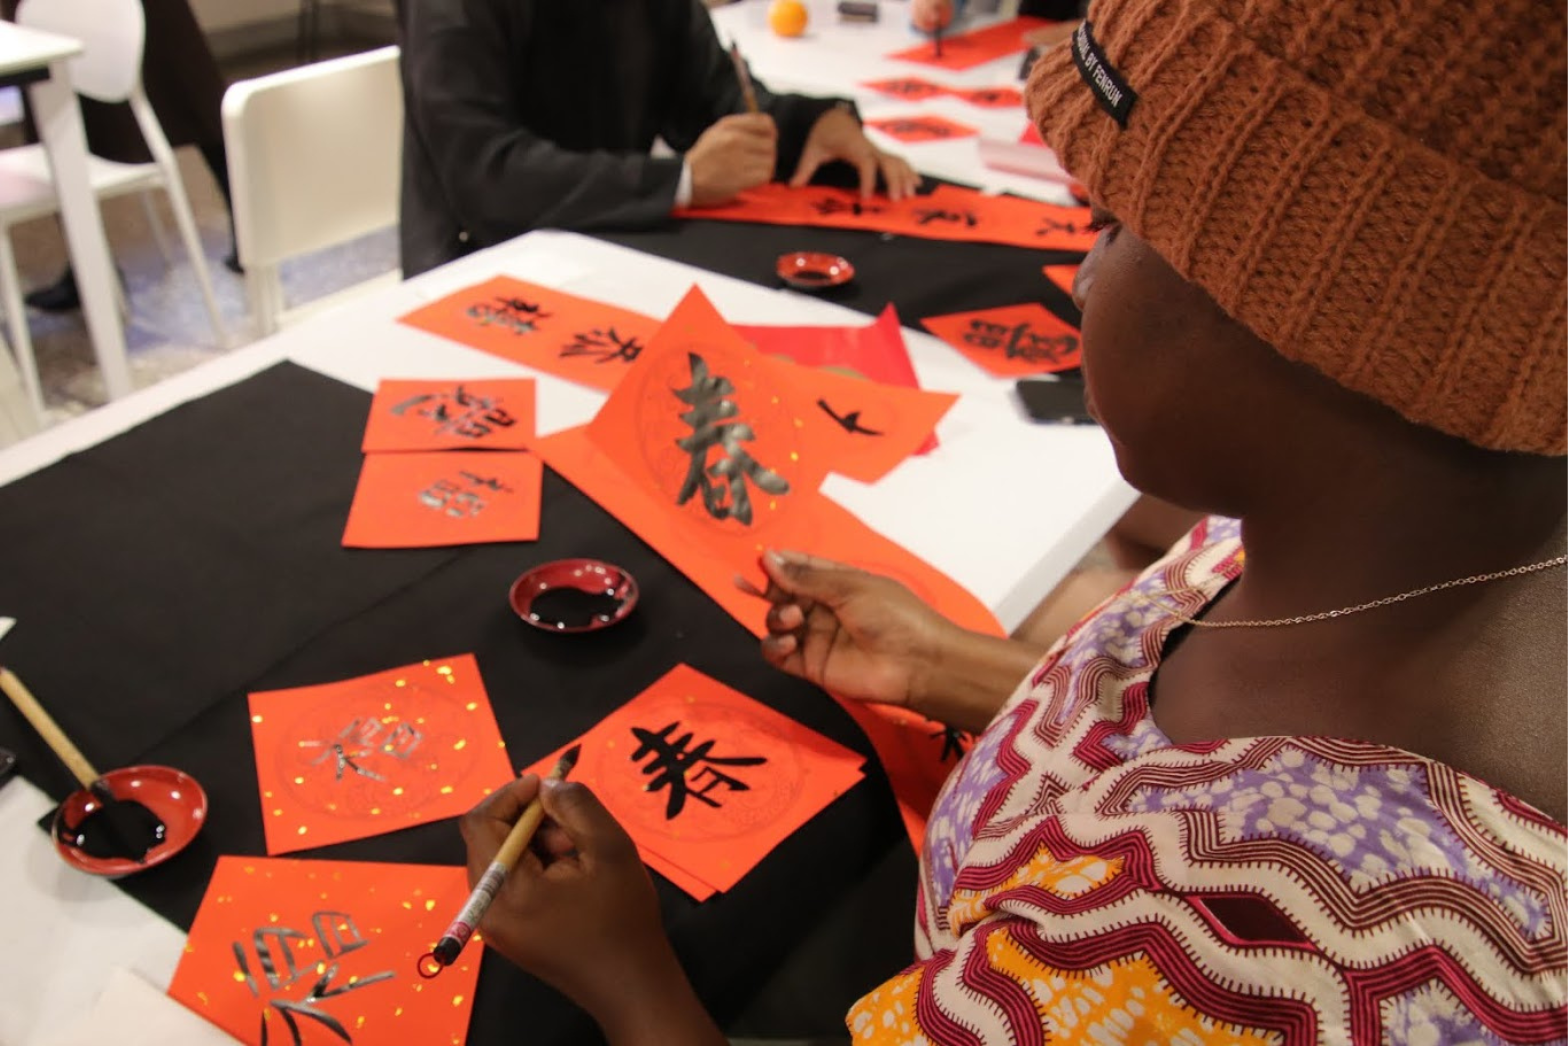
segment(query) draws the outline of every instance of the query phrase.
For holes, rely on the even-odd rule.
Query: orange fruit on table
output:
[[[802,35],[808,23],[808,11],[802,0],[773,0],[768,11],[768,22],[774,33],[782,37],[794,37]]]

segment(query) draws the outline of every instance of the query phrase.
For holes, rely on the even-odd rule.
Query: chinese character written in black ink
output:
[[[335,759],[335,780],[342,780],[346,771],[352,770],[357,775],[384,782],[385,777],[354,762],[377,754],[388,755],[401,760],[409,759],[424,737],[415,726],[400,722],[383,736],[384,723],[375,716],[356,718],[332,740],[305,740],[298,742],[300,748],[322,748],[321,754],[310,765],[318,765],[330,758]]]
[[[607,329],[596,328],[586,333],[575,333],[573,341],[562,347],[559,356],[563,358],[586,356],[594,357],[599,364],[617,360],[628,363],[635,361],[643,349],[636,336],[622,337],[612,327]]]
[[[1069,221],[1059,221],[1049,218],[1042,218],[1040,227],[1035,231],[1035,236],[1046,236],[1056,234],[1076,235],[1083,231],[1077,223]]]
[[[438,479],[429,487],[419,493],[418,498],[426,507],[454,518],[472,518],[481,513],[489,504],[481,494],[454,481],[446,479]],[[504,485],[499,479],[482,477],[464,470],[458,474],[467,481],[469,487],[483,487],[499,493],[510,493],[512,488]]]
[[[1077,336],[1071,334],[1051,335],[1033,331],[1028,321],[1011,326],[973,319],[969,332],[964,335],[964,341],[979,348],[1001,349],[1007,359],[1018,359],[1033,363],[1056,364],[1068,359],[1079,348]]]
[[[700,490],[705,508],[716,519],[732,518],[748,526],[754,518],[746,482],[748,478],[765,492],[780,496],[790,491],[788,480],[757,462],[741,444],[756,437],[749,425],[731,420],[738,411],[737,405],[726,397],[736,390],[725,376],[710,376],[704,358],[688,352],[692,383],[684,389],[674,390],[674,395],[692,408],[680,416],[693,430],[690,435],[675,441],[678,448],[690,455],[689,469],[675,503],[683,505]],[[718,446],[724,455],[711,466],[707,465],[709,449]]]
[[[515,334],[529,333],[537,329],[538,320],[550,318],[551,314],[542,311],[542,306],[514,297],[497,297],[493,303],[477,303],[469,307],[467,315],[485,325],[499,325],[511,330]]]
[[[476,439],[490,434],[493,428],[507,428],[515,424],[515,419],[492,398],[470,394],[459,384],[453,393],[428,393],[415,396],[392,407],[390,413],[400,416],[410,412],[437,422],[436,432],[440,434],[452,433],[459,436]]]
[[[951,224],[961,224],[972,228],[978,225],[978,218],[970,211],[960,211],[936,208],[917,208],[915,212],[917,224],[924,226],[936,223]]]
[[[646,787],[649,792],[669,789],[666,807],[666,820],[672,820],[682,812],[688,796],[716,809],[721,805],[708,794],[721,786],[730,791],[750,791],[750,786],[733,776],[716,769],[714,765],[731,766],[753,766],[765,763],[767,758],[759,756],[738,756],[722,757],[709,755],[716,742],[707,740],[687,751],[693,737],[691,730],[671,739],[680,724],[677,720],[657,732],[634,726],[631,731],[640,743],[630,758],[636,764],[649,754],[654,757],[641,769],[645,775],[656,774]],[[705,777],[707,782],[700,789],[692,786]],[[697,771],[688,778],[688,772],[695,767]]]
[[[896,96],[909,97],[917,99],[926,97],[940,92],[931,85],[923,81],[911,79],[896,79],[883,82],[879,87],[885,92]]]
[[[885,211],[884,207],[865,204],[859,201],[848,202],[830,197],[811,204],[819,216],[828,217],[839,215],[849,215],[857,217],[881,214]]]
[[[299,999],[271,998],[264,1004],[279,1013],[289,1030],[293,1046],[302,1046],[303,1041],[297,1017],[313,1019],[345,1042],[353,1042],[346,1027],[318,1004],[395,977],[394,971],[389,969],[366,976],[350,976],[346,984],[332,987],[340,969],[339,958],[369,945],[348,913],[328,910],[312,914],[312,927],[329,961],[299,967],[293,951],[293,941],[309,941],[305,933],[286,927],[271,927],[255,930],[251,937],[257,963],[269,992],[277,992],[289,988],[313,972],[319,975],[310,990]],[[258,1000],[264,993],[253,975],[244,945],[238,941],[230,943],[237,966],[236,979],[242,979]],[[266,1007],[260,1017],[260,1043],[269,1046],[269,1026]]]
[[[893,136],[918,136],[927,138],[944,139],[952,136],[954,130],[943,124],[917,119],[890,119],[878,125],[879,129]]]
[[[849,434],[859,434],[871,436],[882,436],[883,432],[863,427],[860,423],[860,411],[856,410],[841,416],[834,411],[825,399],[818,399],[817,406],[822,410]]]
[[[1012,91],[1005,89],[986,89],[982,88],[966,92],[964,98],[974,104],[984,106],[994,106],[1013,102],[1015,97]]]
[[[945,763],[951,760],[956,761],[964,755],[971,738],[967,733],[950,726],[946,726],[928,735],[933,739],[942,739],[943,745],[942,751],[939,757],[939,762]]]

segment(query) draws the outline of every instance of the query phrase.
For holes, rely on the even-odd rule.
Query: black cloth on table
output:
[[[427,551],[348,550],[338,544],[358,471],[368,394],[285,363],[0,489],[0,547],[30,551],[0,576],[0,607],[20,619],[3,655],[101,769],[133,763],[169,764],[193,774],[210,795],[210,820],[191,848],[165,865],[119,881],[121,888],[182,928],[190,926],[218,855],[265,854],[246,693],[330,681],[451,654],[474,653],[512,759],[524,767],[587,728],[682,661],[867,756],[866,779],[793,834],[734,888],[699,905],[655,875],[666,925],[699,994],[722,1023],[736,1014],[823,912],[892,848],[907,845],[887,781],[858,727],[824,694],[763,664],[754,638],[658,554],[554,473],[545,473],[540,541]],[[602,633],[572,636],[542,634],[514,618],[505,597],[512,578],[539,561],[582,555],[603,557],[628,568],[641,583],[640,606],[625,622]],[[591,1021],[552,991],[493,955],[484,962],[468,1041],[548,1043],[596,1041]],[[454,821],[446,821],[300,853],[304,857],[461,865],[464,851]],[[0,744],[21,750],[23,775],[58,798],[72,785],[9,705],[0,714]],[[909,938],[865,943],[867,982],[826,985],[825,1011],[842,1013],[854,998],[909,961]],[[884,899],[907,914],[913,904],[910,894]]]
[[[659,137],[677,152],[686,152],[717,119],[747,109],[736,73],[700,0],[573,0],[567,4],[529,0],[398,0],[405,125],[400,239],[403,271],[408,277],[536,228],[598,229],[658,221],[670,215],[684,164],[680,156],[652,157],[648,152]],[[779,125],[778,175],[789,178],[813,123],[835,100],[771,93],[757,83],[758,103]]]

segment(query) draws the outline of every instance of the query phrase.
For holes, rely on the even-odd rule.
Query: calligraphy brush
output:
[[[934,57],[938,59],[943,57],[942,39],[943,37],[943,24],[939,15],[933,34],[934,52]]]
[[[737,42],[731,41],[730,54],[745,101],[747,113],[757,114],[760,110],[753,84],[747,67],[740,53]]]
[[[99,803],[99,809],[91,815],[103,832],[103,839],[120,855],[144,864],[148,853],[162,838],[164,826],[154,813],[140,803],[120,799],[113,794],[108,784],[43,708],[36,698],[10,669],[0,666],[0,688],[30,723],[53,752]],[[63,826],[67,831],[74,830],[71,826]]]
[[[474,932],[504,881],[524,853],[543,819],[542,796],[536,795],[513,826],[489,866],[474,887],[468,899],[432,951],[419,959],[419,973],[427,978],[436,976],[441,969],[452,964]],[[578,761],[582,745],[577,743],[561,756],[548,776],[553,780],[564,780]]]

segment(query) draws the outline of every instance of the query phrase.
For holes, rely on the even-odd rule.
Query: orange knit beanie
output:
[[[1564,205],[1568,157],[1568,50],[1563,0],[1405,0],[1094,0],[1085,27],[1037,63],[1027,91],[1031,115],[1064,164],[1106,208],[1230,314],[1283,353],[1423,424],[1490,448],[1560,456],[1568,451],[1568,211]]]

